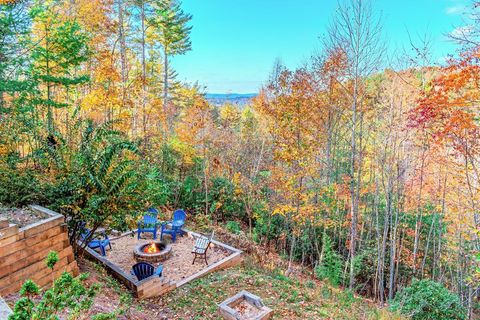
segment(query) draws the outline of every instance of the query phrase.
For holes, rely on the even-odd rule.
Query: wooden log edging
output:
[[[82,249],[83,253],[92,260],[102,265],[107,271],[111,275],[121,282],[135,294],[136,298],[143,299],[160,296],[176,289],[188,283],[204,276],[212,272],[232,267],[241,263],[243,259],[242,255],[243,251],[240,250],[218,241],[212,240],[213,244],[223,248],[231,253],[226,257],[210,265],[196,273],[176,282],[168,280],[164,277],[151,277],[140,281],[134,276],[126,272],[117,265],[106,258],[93,249],[87,247]],[[199,237],[200,234],[187,229],[183,230],[191,236]],[[130,235],[136,231],[130,231],[110,240],[113,241],[116,239]]]
[[[88,247],[84,248],[80,247],[83,254],[88,258],[102,265],[107,271],[110,274],[123,283],[126,287],[135,292],[139,283],[137,279],[130,274],[126,272],[117,265],[112,262],[105,257],[100,254],[96,251]]]
[[[66,270],[76,276],[79,274],[78,266],[74,258],[73,251],[68,239],[68,234],[63,215],[37,205],[30,205],[30,209],[46,217],[45,218],[21,228],[13,224],[8,224],[5,228],[5,222],[1,223],[4,228],[0,228],[0,295],[5,295],[17,292],[26,280],[30,279],[34,281],[39,285],[43,287],[51,285],[52,281]],[[50,251],[58,251],[59,259],[53,270],[48,269],[45,263],[45,259]]]

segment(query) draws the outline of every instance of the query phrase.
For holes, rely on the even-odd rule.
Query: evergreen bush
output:
[[[411,318],[413,320],[463,320],[467,318],[465,309],[462,305],[457,295],[449,291],[441,284],[428,279],[420,280],[414,279],[410,285],[402,289],[391,302],[390,309],[395,312],[396,311]]]

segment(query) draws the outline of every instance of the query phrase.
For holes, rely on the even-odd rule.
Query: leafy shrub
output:
[[[18,207],[34,203],[44,205],[65,215],[69,228],[70,241],[74,244],[79,237],[80,227],[84,221],[94,230],[101,225],[106,225],[119,230],[126,230],[127,220],[133,218],[137,212],[141,212],[151,201],[163,204],[169,196],[163,182],[155,172],[150,172],[140,165],[137,144],[131,141],[123,134],[111,129],[111,123],[95,124],[91,121],[78,120],[73,127],[68,139],[64,139],[59,132],[55,137],[58,142],[53,146],[47,144],[34,151],[27,157],[15,160],[19,165],[6,161],[4,156],[0,158],[0,203],[7,206]],[[22,162],[33,161],[34,169],[29,169]]]
[[[226,229],[230,232],[234,234],[239,234],[241,232],[241,228],[239,223],[235,221],[228,221],[226,225]]]
[[[243,203],[235,193],[235,186],[232,181],[224,177],[214,177],[211,181],[211,185],[208,196],[210,204],[210,211],[216,220],[223,220],[235,218],[240,219],[245,219]]]
[[[314,289],[316,287],[316,283],[314,281],[310,280],[308,280],[307,282],[306,280],[305,286],[310,289]]]
[[[9,316],[8,320],[55,319],[59,319],[54,317],[67,308],[71,316],[75,315],[79,315],[81,311],[88,310],[91,306],[98,287],[94,285],[87,289],[83,284],[88,275],[84,274],[75,279],[70,273],[65,272],[55,281],[52,288],[44,292],[37,303],[37,296],[40,292],[39,288],[33,281],[29,280],[24,283],[20,292],[22,298],[19,299],[14,307],[13,314]]]
[[[314,270],[316,277],[322,280],[327,280],[333,285],[337,285],[341,282],[343,269],[343,260],[333,249],[331,240],[328,235],[324,235],[323,244],[324,256],[322,261]]]
[[[47,267],[53,270],[54,267],[57,262],[58,262],[59,258],[58,253],[55,251],[50,251],[48,255],[47,254],[46,263]]]
[[[31,280],[27,280],[23,285],[20,291],[21,298],[16,303],[14,307],[13,314],[9,316],[8,320],[27,320],[58,319],[58,314],[68,308],[69,319],[72,319],[79,315],[81,311],[88,310],[91,306],[96,293],[100,287],[93,285],[88,288],[83,285],[89,274],[82,274],[76,278],[66,271],[59,278],[54,281],[52,288],[42,293],[39,287]],[[52,270],[58,260],[58,254],[52,250],[48,255],[45,261],[48,267]]]
[[[113,320],[118,319],[118,317],[117,313],[113,312],[109,313],[99,314],[93,316],[92,319],[93,320]]]
[[[339,294],[339,297],[340,305],[344,306],[349,307],[356,301],[353,291],[346,289]]]
[[[118,132],[109,129],[109,123],[96,125],[91,121],[80,121],[77,125],[79,130],[78,139],[80,140],[76,146],[62,146],[57,150],[51,150],[51,156],[59,170],[54,181],[47,189],[47,193],[51,201],[51,207],[65,215],[68,221],[70,241],[75,244],[81,232],[80,227],[84,221],[93,229],[105,224],[121,229],[125,222],[125,217],[130,216],[143,207],[144,198],[142,189],[144,177],[140,174],[137,158],[137,145]]]
[[[366,246],[357,252],[354,258],[353,264],[354,266],[354,274],[357,284],[363,283],[367,283],[372,281],[372,275],[376,274],[377,262],[377,252],[372,243],[371,247]],[[357,293],[361,293],[368,296],[368,286],[357,286]]]
[[[156,167],[146,169],[145,180],[145,195],[148,196],[149,204],[151,206],[156,207],[167,206],[172,197],[173,186],[168,180],[164,178],[162,174]]]
[[[409,317],[414,320],[461,320],[466,319],[466,311],[459,300],[458,296],[449,291],[441,284],[428,279],[422,280],[414,279],[410,286],[402,289],[391,302],[390,309],[398,312]]]
[[[35,202],[40,203],[44,202],[44,198],[42,195],[43,189],[42,185],[39,181],[37,176],[33,170],[21,170],[0,166],[0,203],[14,207],[21,207]]]
[[[187,176],[180,182],[178,182],[178,200],[177,202],[179,207],[191,209],[191,211],[199,212],[204,211],[205,205],[205,196],[203,192],[203,188],[201,179],[197,175],[192,174]]]
[[[253,237],[255,242],[259,243],[262,239],[273,240],[280,238],[285,231],[285,217],[281,215],[272,215],[268,208],[268,206],[265,202],[259,201],[254,204],[253,208],[255,213],[255,223],[253,233]]]
[[[196,229],[201,231],[207,233],[208,230],[210,230],[212,224],[212,220],[210,215],[200,214],[198,214],[194,216],[194,224]]]

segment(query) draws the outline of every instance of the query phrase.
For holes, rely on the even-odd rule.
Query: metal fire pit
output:
[[[244,290],[229,298],[220,304],[219,305],[219,313],[227,320],[265,320],[270,318],[273,312],[270,308],[266,307],[262,302],[261,298],[247,291]]]
[[[167,260],[172,254],[172,248],[171,244],[166,244],[168,243],[157,241],[153,242],[159,251],[154,253],[149,253],[144,251],[145,247],[151,246],[151,242],[142,244],[136,246],[134,250],[134,256],[137,261],[142,262],[148,262],[152,263],[161,262]]]

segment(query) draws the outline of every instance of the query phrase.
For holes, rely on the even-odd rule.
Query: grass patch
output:
[[[401,318],[378,308],[374,305],[354,296],[351,292],[333,288],[321,282],[308,279],[304,280],[286,277],[278,270],[271,272],[254,267],[245,266],[224,270],[194,281],[162,298],[175,314],[175,319],[222,319],[217,313],[217,304],[242,290],[247,290],[261,297],[266,305],[274,310],[273,319],[377,319],[401,319]]]

